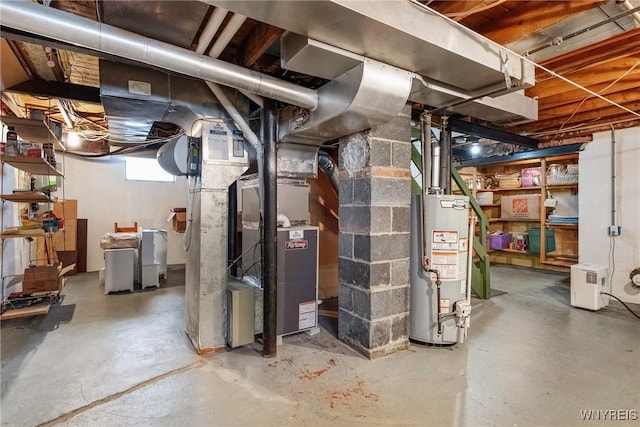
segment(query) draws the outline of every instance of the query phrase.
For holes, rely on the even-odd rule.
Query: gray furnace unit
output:
[[[276,334],[280,336],[307,330],[317,327],[318,271],[318,227],[314,226],[304,225],[286,228],[278,227],[277,280],[277,323]],[[259,279],[260,275],[260,234],[259,229],[243,227],[243,261],[244,275]]]

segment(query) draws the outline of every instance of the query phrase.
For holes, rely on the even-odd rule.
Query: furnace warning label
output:
[[[299,324],[298,328],[299,330],[311,328],[316,326],[316,307],[317,305],[315,301],[310,301],[308,302],[304,302],[299,304]]]
[[[228,134],[224,126],[219,123],[214,123],[209,130],[207,141],[208,156],[206,160],[229,160]]]
[[[434,230],[432,237],[432,250],[442,250],[453,251],[458,252],[458,231],[444,231]]]
[[[432,251],[431,254],[430,267],[435,270],[438,270],[440,275],[441,280],[454,280],[458,278],[459,262],[459,258],[457,250],[455,252],[445,251]],[[431,278],[435,279],[434,274]]]

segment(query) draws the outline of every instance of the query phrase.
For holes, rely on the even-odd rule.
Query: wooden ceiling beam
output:
[[[636,117],[614,106],[609,106],[603,108],[577,113],[568,122],[569,116],[556,117],[508,128],[508,132],[531,134],[557,129],[564,124],[563,128],[569,129],[573,126],[579,124],[605,125],[614,121],[624,119],[634,119]],[[634,111],[640,111],[640,100],[622,105]]]
[[[242,65],[249,68],[253,67],[261,56],[277,41],[284,31],[283,29],[262,23],[258,23],[252,33],[248,37],[244,44],[241,55],[241,61]]]
[[[576,111],[588,111],[600,109],[611,104],[610,104],[599,98],[592,97],[584,101],[577,101],[573,103],[549,108],[539,111],[538,120],[542,121],[548,118],[551,118],[563,116],[568,116],[572,114]],[[640,103],[640,91],[630,91],[621,91],[610,94],[606,98],[621,105],[633,103]]]
[[[522,1],[520,5],[498,21],[493,21],[474,29],[488,38],[503,45],[516,41],[558,23],[579,13],[596,8],[607,1]]]
[[[472,0],[470,1],[438,1],[432,2],[428,5],[433,9],[444,15],[455,14],[465,12],[472,9],[480,3],[476,0]]]
[[[609,64],[614,61],[619,61],[629,57],[638,57],[640,54],[640,39],[638,45],[628,47],[624,46],[619,50],[614,51],[599,55],[594,52],[593,56],[587,54],[584,60],[571,63],[567,63],[563,66],[555,69],[546,67],[556,73],[569,78],[573,74],[592,67],[597,67],[605,64]],[[536,71],[536,84],[541,84],[556,77],[539,68]]]
[[[610,131],[612,125],[616,130],[634,127],[640,127],[640,119],[636,120],[629,120],[621,116],[619,119],[612,118],[609,123],[606,123],[601,125],[587,126],[582,129],[570,130],[562,130],[558,132],[551,132],[545,135],[539,136],[540,144],[553,140],[563,140],[583,136],[591,136],[593,133],[606,131]]]
[[[587,87],[605,82],[612,82],[634,67],[639,68],[640,54],[635,56],[612,61],[592,67],[588,67],[574,73],[566,74],[565,77],[582,86]],[[559,93],[573,90],[577,87],[557,78],[553,78],[537,84],[533,87],[525,90],[526,95],[532,97],[543,97],[547,94],[552,93]]]
[[[589,65],[593,61],[608,57],[618,57],[632,51],[640,45],[640,27],[613,37],[549,59],[539,64],[558,73],[561,73],[579,66]],[[546,73],[540,70],[541,74]]]
[[[626,76],[614,85],[611,85],[611,82],[604,82],[589,87],[589,89],[605,97],[613,93],[621,91],[637,91],[640,86],[640,66],[636,71]],[[548,94],[550,96],[543,96],[538,98],[538,105],[539,111],[568,104],[588,98],[593,96],[580,89],[576,89],[559,93]]]

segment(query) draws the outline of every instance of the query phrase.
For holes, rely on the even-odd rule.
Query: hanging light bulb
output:
[[[481,149],[480,144],[477,142],[473,142],[471,145],[470,151],[472,155],[476,155],[480,153]]]

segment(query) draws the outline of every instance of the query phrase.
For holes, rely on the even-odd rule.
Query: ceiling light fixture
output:
[[[66,133],[66,147],[69,148],[78,148],[80,147],[82,142],[80,137],[78,133],[74,132],[70,132]]]
[[[479,143],[477,142],[473,142],[471,145],[470,151],[472,155],[476,155],[480,153],[481,149],[481,147]]]

